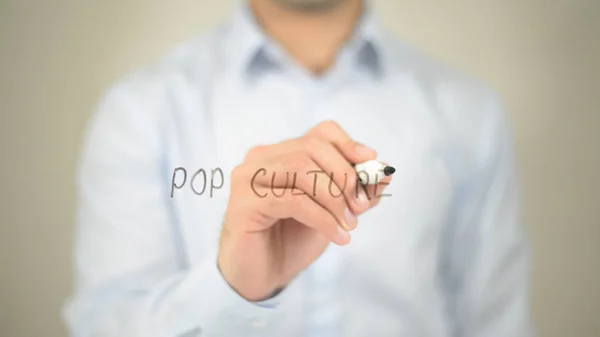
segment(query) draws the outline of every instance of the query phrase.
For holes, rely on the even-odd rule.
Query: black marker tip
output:
[[[396,171],[394,167],[390,166],[385,166],[383,170],[384,175],[387,176],[392,175]]]

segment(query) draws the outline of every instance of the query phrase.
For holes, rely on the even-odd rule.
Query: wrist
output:
[[[237,242],[238,240],[231,237],[227,240],[223,240],[220,246],[217,261],[217,266],[223,278],[235,292],[246,300],[252,302],[262,301],[270,298],[276,295],[282,289],[273,277],[269,276],[273,273],[268,272],[268,268],[264,267],[269,264],[245,244]]]
[[[224,280],[239,296],[250,302],[257,302],[269,299],[277,295],[283,288],[279,288],[274,286],[265,286],[264,284],[258,285],[258,283],[252,280],[248,280],[248,278],[231,276],[227,272],[223,272],[224,268],[218,262],[218,268]]]

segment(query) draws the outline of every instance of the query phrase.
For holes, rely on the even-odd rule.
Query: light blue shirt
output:
[[[529,310],[529,249],[520,220],[519,195],[513,147],[505,116],[497,96],[484,85],[437,62],[392,36],[367,12],[352,39],[338,57],[335,67],[322,77],[315,77],[298,66],[259,30],[246,6],[241,6],[229,22],[185,44],[154,65],[122,79],[105,94],[90,124],[79,169],[76,250],[76,288],[63,312],[73,337],[227,336],[328,337],[405,336],[528,337],[533,335]],[[360,216],[350,244],[342,247],[332,244],[323,255],[273,299],[260,303],[249,303],[234,292],[223,279],[216,264],[220,232],[229,194],[229,175],[253,145],[274,143],[300,136],[323,120],[334,120],[356,140],[378,150],[379,159],[397,167],[393,180],[384,193],[390,194],[375,208]]]

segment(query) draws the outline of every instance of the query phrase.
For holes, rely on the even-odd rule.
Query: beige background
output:
[[[374,3],[385,24],[407,40],[445,61],[482,78],[495,87],[505,100],[516,135],[524,185],[525,219],[534,243],[534,314],[540,336],[600,336],[600,187],[597,176],[600,171],[600,16],[600,0],[584,0],[477,0],[424,1],[412,0],[381,0]],[[74,163],[81,143],[84,124],[101,93],[119,77],[158,58],[171,46],[211,26],[224,17],[236,3],[231,0],[171,0],[167,1],[115,0],[90,1],[72,0],[0,0],[0,109],[1,113],[0,200],[0,336],[65,336],[65,331],[59,318],[59,308],[71,288],[71,256],[74,192]]]

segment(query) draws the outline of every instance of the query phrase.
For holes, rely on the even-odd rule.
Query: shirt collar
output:
[[[254,16],[247,0],[243,0],[237,7],[233,15],[231,28],[228,37],[230,55],[235,71],[247,78],[251,78],[277,66],[276,58],[279,51],[276,42],[264,33]],[[375,76],[382,75],[384,68],[382,34],[381,27],[375,17],[369,0],[366,3],[363,15],[356,28],[352,38],[348,42],[347,46],[354,55],[358,66],[363,66]]]

